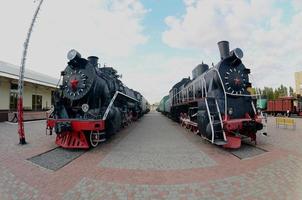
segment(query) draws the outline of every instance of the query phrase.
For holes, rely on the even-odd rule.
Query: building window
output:
[[[40,95],[32,95],[32,110],[39,111],[37,110],[42,110],[42,96]]]
[[[11,83],[10,92],[10,110],[14,111],[17,110],[17,106],[18,94],[18,85],[13,83]]]

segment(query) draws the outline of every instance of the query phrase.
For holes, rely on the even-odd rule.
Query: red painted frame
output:
[[[71,123],[72,131],[58,133],[56,139],[56,144],[64,148],[78,148],[87,149],[90,147],[89,142],[88,142],[84,132],[87,131],[96,131],[100,132],[105,130],[105,121],[103,120],[89,120],[67,119],[56,119],[48,118],[47,121],[47,129],[52,130],[55,126],[57,122],[69,122]]]
[[[246,113],[245,118],[235,119],[230,119],[230,116],[227,116],[227,118],[223,117],[223,126],[226,136],[226,138],[227,144],[223,145],[224,148],[230,148],[234,149],[242,147],[241,146],[242,135],[234,135],[233,132],[235,131],[242,130],[243,126],[243,122],[246,122],[255,120],[256,122],[260,123],[263,121],[257,116],[253,119],[247,114]],[[194,132],[198,133],[198,125],[195,123],[190,121],[188,122],[184,120],[185,118],[180,117],[180,122],[181,126],[182,126],[193,131]],[[252,141],[256,142],[256,133],[248,133],[244,135],[252,139]]]
[[[259,123],[263,122],[262,121],[261,118],[260,118],[256,115],[255,119],[253,119],[248,115],[250,114],[246,114],[245,117],[246,118],[236,119],[230,119],[228,115],[226,120],[224,117],[223,121],[223,125],[227,140],[227,144],[222,147],[229,148],[240,148],[241,144],[241,135],[240,135],[237,136],[232,133],[235,131],[242,130],[243,124],[243,122],[253,121],[254,120]],[[249,137],[253,141],[256,143],[256,133],[246,133],[245,136]]]

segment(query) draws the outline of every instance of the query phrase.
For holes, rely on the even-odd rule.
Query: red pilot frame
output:
[[[105,125],[105,120],[93,120],[61,119],[55,119],[47,118],[47,128],[51,134],[54,128],[60,124],[65,124],[69,125],[68,130],[65,130],[57,134],[56,140],[56,144],[64,148],[79,148],[86,149],[97,146],[98,143],[102,141],[101,135],[102,136],[104,135]]]
[[[223,145],[223,147],[228,148],[240,148],[243,134],[240,134],[243,132],[245,136],[249,137],[252,141],[256,143],[256,134],[257,130],[253,130],[249,129],[249,125],[251,127],[261,126],[262,128],[262,120],[257,115],[255,119],[252,119],[247,113],[245,117],[246,118],[236,119],[229,119],[229,116],[227,116],[227,119],[223,119],[223,125],[226,137],[227,144]]]

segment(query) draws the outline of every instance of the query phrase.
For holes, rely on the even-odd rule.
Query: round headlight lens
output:
[[[228,113],[230,115],[234,114],[233,113],[233,109],[231,108],[229,108]]]
[[[239,48],[237,48],[233,50],[234,53],[237,58],[241,59],[243,56],[243,51]]]
[[[89,105],[87,104],[83,104],[81,107],[83,112],[86,112],[84,113],[88,112],[89,108]]]
[[[67,57],[69,61],[70,59],[70,61],[76,58],[81,58],[81,54],[74,49],[72,49],[68,52]]]

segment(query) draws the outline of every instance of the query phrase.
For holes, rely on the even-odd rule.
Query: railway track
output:
[[[263,154],[267,152],[267,150],[263,149],[253,145],[245,143],[242,143],[240,148],[238,149],[231,149],[227,150],[229,153],[240,159],[246,159],[250,158]]]
[[[63,167],[74,160],[82,155],[88,151],[75,149],[76,150],[70,149],[65,149],[58,147],[37,155],[27,159],[27,160],[32,162],[33,163],[44,168],[54,171],[56,171]]]

